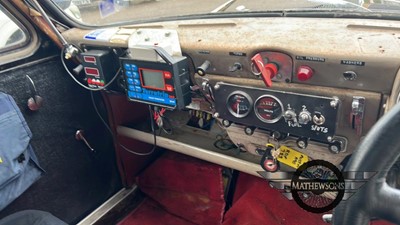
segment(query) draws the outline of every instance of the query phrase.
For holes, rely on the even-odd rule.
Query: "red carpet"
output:
[[[196,224],[221,224],[223,217],[225,204],[224,197],[222,174],[222,167],[187,156],[171,152],[167,152],[145,170],[137,179],[138,185],[142,191],[157,202],[168,212]],[[139,224],[144,224],[141,220]]]
[[[322,220],[322,214],[314,214],[301,209],[294,201],[290,201],[277,190],[270,188],[266,180],[249,175],[240,173],[234,197],[233,206],[223,217],[225,203],[223,197],[223,186],[220,166],[179,154],[168,152],[156,161],[141,174],[137,179],[140,189],[152,199],[146,198],[142,204],[117,225],[131,225],[135,224],[146,225],[190,225],[194,224],[207,225],[219,224],[228,225],[327,225]],[[386,222],[374,222],[373,225],[390,225]]]
[[[238,179],[236,192],[234,198],[234,203],[232,208],[226,213],[223,225],[258,225],[262,224],[275,225],[307,225],[311,224],[316,225],[327,225],[322,220],[320,215],[307,212],[300,208],[294,201],[290,201],[275,189],[270,188],[266,180],[249,175],[241,173]]]
[[[118,223],[118,225],[156,225],[160,224],[167,225],[195,225],[190,222],[176,216],[172,215],[164,210],[162,208],[158,203],[148,198],[143,201],[139,207],[128,215],[122,222]]]
[[[277,190],[270,187],[266,180],[242,173],[240,173],[238,180],[235,194],[233,207],[226,213],[223,225],[258,225],[262,224],[271,225],[329,225],[322,221],[322,214],[316,214],[308,212],[299,207],[294,201],[290,201]],[[391,223],[384,221],[375,221],[370,223],[372,225],[392,225]]]

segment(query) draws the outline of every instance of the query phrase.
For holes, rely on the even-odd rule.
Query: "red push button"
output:
[[[171,79],[172,77],[171,73],[169,72],[164,72],[164,78],[167,79]]]
[[[298,68],[297,75],[298,80],[303,81],[305,81],[311,78],[312,77],[314,72],[313,71],[311,67],[307,66],[301,66]]]
[[[169,85],[166,85],[166,89],[168,92],[172,92],[174,89],[173,90],[173,86]]]

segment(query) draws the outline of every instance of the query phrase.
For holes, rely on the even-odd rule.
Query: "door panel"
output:
[[[89,92],[77,86],[66,73],[58,57],[53,57],[27,64],[0,74],[0,90],[9,94],[14,98],[24,115],[33,134],[32,143],[42,167],[46,172],[41,179],[32,186],[21,196],[0,213],[0,218],[17,211],[25,209],[37,209],[47,211],[69,223],[77,222],[121,188],[121,184],[116,165],[112,139],[94,110]],[[26,75],[30,76],[35,83],[38,93],[43,99],[43,105],[38,111],[32,112],[27,108],[27,100],[31,95]],[[82,142],[75,139],[75,132],[79,129],[85,130],[85,136],[96,152],[91,152]],[[99,109],[105,108],[99,105]]]

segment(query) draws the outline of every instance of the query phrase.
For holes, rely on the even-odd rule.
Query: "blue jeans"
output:
[[[2,219],[0,219],[0,225],[67,225],[66,223],[57,218],[51,214],[47,212],[35,210],[25,210],[13,214],[6,217]]]
[[[32,147],[29,142],[32,136],[32,134],[27,124],[15,102],[11,96],[0,92],[0,197],[0,211],[26,190],[31,185],[41,177],[43,170],[40,168]]]

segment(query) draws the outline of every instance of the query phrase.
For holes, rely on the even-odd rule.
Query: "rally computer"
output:
[[[182,56],[174,57],[168,54],[163,48],[155,46],[143,46],[146,50],[155,52],[157,57],[152,58],[144,57],[144,59],[138,59],[135,57],[121,57],[120,61],[126,82],[127,96],[130,101],[140,102],[152,105],[156,105],[170,109],[182,109],[191,102],[189,75],[188,59]],[[135,52],[130,53],[135,55]]]

